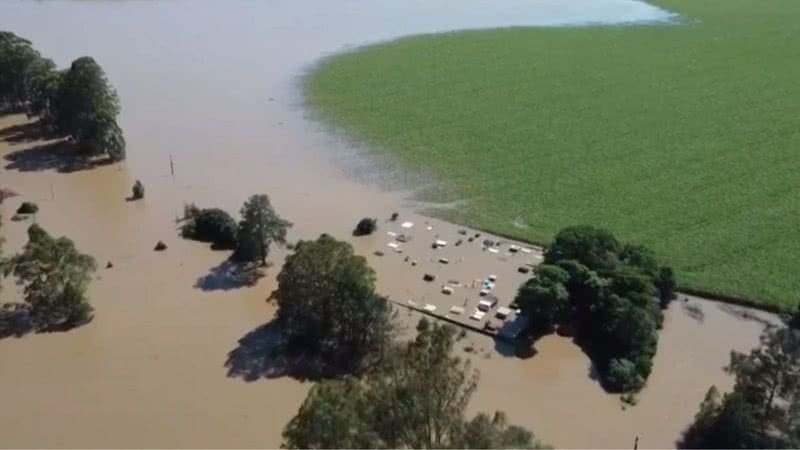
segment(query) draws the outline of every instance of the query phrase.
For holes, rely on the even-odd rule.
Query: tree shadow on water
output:
[[[42,124],[40,120],[29,122],[10,126],[0,130],[0,139],[11,144],[15,144],[29,142],[52,139],[57,137],[50,129]]]
[[[290,351],[285,341],[282,328],[273,320],[250,331],[238,341],[238,346],[228,353],[225,366],[228,370],[228,376],[234,378],[241,378],[245,381],[252,382],[261,379],[271,379],[289,376],[303,381],[310,380],[317,380],[321,379],[322,367],[318,358],[310,357],[302,352]]]
[[[93,314],[78,321],[70,321],[42,326],[37,327],[32,318],[32,311],[30,305],[23,303],[6,303],[0,305],[0,340],[11,337],[20,338],[31,333],[55,333],[66,332],[87,324],[93,320]]]
[[[234,262],[228,259],[211,269],[208,274],[198,278],[194,286],[196,288],[205,291],[229,290],[254,286],[265,274],[259,269],[250,265],[245,265]]]
[[[66,139],[53,142],[37,145],[24,149],[11,152],[4,157],[9,163],[4,167],[8,170],[16,170],[22,172],[30,172],[52,170],[63,173],[70,173],[94,168],[111,164],[112,160],[106,157],[96,157],[81,151],[77,144]]]

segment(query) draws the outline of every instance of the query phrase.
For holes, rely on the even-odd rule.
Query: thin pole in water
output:
[[[638,445],[639,439],[638,435],[635,437],[634,450],[638,450]]]
[[[170,155],[170,162],[171,174],[174,178],[175,173],[174,170],[174,164],[172,155]]]

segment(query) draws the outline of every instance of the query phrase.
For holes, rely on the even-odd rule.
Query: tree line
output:
[[[674,296],[676,282],[672,269],[659,264],[652,251],[642,245],[622,244],[608,231],[588,226],[567,227],[559,232],[546,252],[543,264],[537,267],[534,277],[521,286],[516,299],[534,334],[544,334],[559,328],[563,331],[575,335],[577,343],[583,347],[596,365],[603,385],[610,390],[620,392],[634,392],[643,387],[652,369],[652,360],[657,349],[658,332],[663,320],[663,311]]]
[[[102,67],[91,57],[86,56],[75,59],[67,69],[59,70],[51,59],[45,58],[33,47],[31,42],[10,32],[0,31],[0,105],[3,109],[22,110],[31,116],[38,116],[42,124],[58,134],[72,138],[85,153],[92,155],[106,155],[111,161],[120,161],[126,158],[126,144],[123,133],[117,122],[120,106],[117,94],[109,82]]]

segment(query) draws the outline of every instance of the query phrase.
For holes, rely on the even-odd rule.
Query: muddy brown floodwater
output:
[[[268,192],[279,212],[295,223],[290,239],[313,238],[323,231],[347,239],[356,220],[364,216],[386,218],[394,210],[418,225],[402,255],[387,250],[387,231],[396,226],[382,223],[380,234],[353,242],[377,269],[380,290],[399,302],[415,299],[447,306],[475,294],[461,287],[447,299],[420,278],[425,270],[464,282],[493,273],[500,275],[496,294],[506,303],[524,276],[516,272],[520,256],[489,255],[476,245],[438,250],[454,262],[445,269],[431,261],[430,232],[454,243],[459,227],[419,216],[405,186],[417,186],[426,180],[386,169],[305,119],[297,78],[319,58],[353,46],[412,33],[514,25],[552,25],[670,20],[671,14],[642,3],[625,0],[439,0],[167,1],[5,1],[0,3],[0,27],[24,35],[61,66],[86,53],[98,59],[119,91],[130,158],[126,164],[65,173],[62,159],[54,159],[37,147],[48,143],[23,139],[14,130],[25,121],[19,116],[0,117],[0,156],[20,151],[15,161],[2,160],[0,184],[22,194],[2,205],[7,254],[22,247],[27,223],[8,220],[23,199],[41,205],[35,220],[56,235],[68,235],[103,266],[89,291],[97,316],[89,325],[68,333],[35,335],[0,340],[0,447],[268,447],[280,444],[280,431],[303,399],[310,385],[286,377],[265,379],[257,329],[271,318],[274,308],[265,302],[284,253],[273,254],[274,267],[254,286],[241,286],[224,274],[226,254],[177,238],[175,219],[186,201],[235,211],[251,193]],[[622,411],[618,398],[604,393],[592,376],[588,358],[567,339],[551,336],[537,342],[538,355],[525,361],[510,356],[487,337],[471,333],[461,345],[475,347],[472,359],[482,375],[471,410],[503,409],[546,441],[561,447],[628,447],[639,434],[641,447],[669,447],[692,417],[709,384],[729,388],[731,380],[721,371],[731,349],[745,350],[755,345],[763,324],[741,318],[728,307],[693,298],[688,303],[678,302],[668,311],[653,374],[636,407]],[[148,190],[144,202],[125,202],[133,181],[140,178]],[[3,300],[14,300],[17,295],[6,279]],[[165,253],[151,251],[158,239],[170,245]],[[407,255],[420,261],[413,268],[403,259]],[[170,176],[169,156],[175,161],[176,176]],[[225,366],[232,351],[234,375]],[[371,254],[378,248],[387,252],[382,258]],[[400,311],[410,324],[414,314]],[[432,231],[421,228],[429,220]]]

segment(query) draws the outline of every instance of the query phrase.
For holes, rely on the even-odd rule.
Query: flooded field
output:
[[[478,244],[455,248],[459,227],[420,216],[401,175],[397,184],[376,183],[387,174],[359,161],[359,153],[305,118],[297,78],[319,58],[350,47],[405,34],[487,26],[577,24],[669,20],[672,15],[643,3],[620,0],[521,1],[456,0],[399,2],[386,0],[237,2],[199,1],[17,1],[0,2],[1,27],[26,37],[61,66],[82,55],[92,55],[104,66],[123,103],[121,124],[127,134],[129,159],[124,165],[69,173],[59,172],[61,161],[46,158],[34,148],[42,143],[16,138],[11,127],[23,123],[21,116],[0,117],[0,157],[22,150],[15,162],[1,160],[0,184],[22,193],[2,206],[7,254],[23,246],[26,223],[8,220],[21,200],[34,200],[42,209],[35,219],[53,234],[70,236],[80,249],[96,257],[100,266],[113,261],[113,269],[100,269],[89,291],[97,316],[90,325],[65,334],[32,335],[0,341],[0,404],[0,446],[8,447],[271,447],[280,444],[280,431],[304,398],[309,385],[288,378],[247,380],[229,374],[228,353],[241,348],[239,340],[271,318],[274,309],[264,301],[274,287],[274,276],[284,252],[271,256],[276,264],[254,288],[227,281],[222,263],[228,255],[177,237],[175,220],[185,201],[236,211],[249,194],[267,192],[280,214],[295,222],[289,239],[313,238],[324,231],[344,240],[362,216],[386,218],[394,211],[415,224],[414,237],[399,255],[386,247],[391,226],[382,222],[378,235],[353,241],[377,269],[379,290],[397,301],[415,299],[442,302],[441,279],[471,280],[489,273],[498,274],[497,296],[506,304],[524,275],[517,272],[519,256],[486,255]],[[485,336],[471,334],[463,344],[475,347],[474,364],[482,373],[472,410],[505,409],[513,420],[533,429],[541,439],[561,447],[628,447],[638,433],[641,447],[671,446],[711,383],[727,388],[731,382],[721,371],[732,348],[744,350],[756,344],[762,323],[742,319],[718,305],[693,298],[702,315],[678,302],[668,312],[652,377],[637,407],[623,411],[617,397],[605,394],[591,376],[589,360],[567,339],[548,336],[537,343],[538,355],[525,361],[516,359]],[[432,256],[426,223],[451,245],[438,251],[453,263],[442,269]],[[145,202],[124,201],[135,178],[148,188]],[[426,285],[421,274],[438,270],[438,282]],[[151,251],[158,239],[170,246],[164,254]],[[2,299],[14,300],[13,288],[6,282]],[[169,157],[175,161],[175,176],[170,176]],[[404,256],[419,260],[412,268]],[[453,302],[466,297],[454,291]]]

